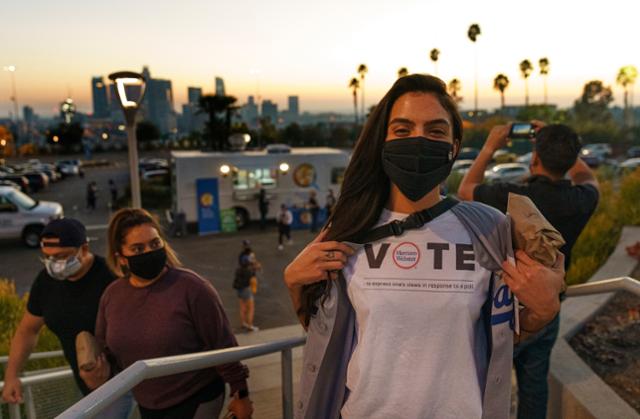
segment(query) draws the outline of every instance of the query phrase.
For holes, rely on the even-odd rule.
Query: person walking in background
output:
[[[536,130],[530,166],[531,177],[522,184],[507,182],[483,184],[484,173],[495,151],[507,146],[510,125],[498,125],[492,129],[479,155],[461,182],[458,194],[461,199],[482,202],[506,213],[509,192],[528,196],[544,216],[563,236],[565,244],[560,250],[565,256],[565,271],[569,270],[572,248],[596,208],[599,198],[599,184],[591,169],[579,157],[581,142],[577,134],[568,126],[559,124],[547,125],[539,121],[531,121]],[[559,331],[559,315],[542,330],[518,345],[513,353],[518,385],[518,419],[542,419],[546,417],[548,397],[548,384],[547,379],[550,363],[550,355]],[[568,173],[569,179],[564,178]]]
[[[266,218],[268,213],[269,205],[269,201],[268,201],[265,189],[261,185],[259,193],[259,201],[258,201],[260,216],[260,227],[263,231],[266,227]]]
[[[126,368],[139,360],[235,347],[237,343],[217,292],[211,284],[194,272],[183,268],[177,256],[165,238],[158,221],[145,210],[126,208],[116,212],[109,223],[107,260],[110,268],[120,278],[107,288],[101,299],[96,325],[96,339],[105,349],[93,371],[81,376],[91,389],[101,385],[115,372]],[[142,419],[169,418],[218,418],[225,396],[225,381],[231,388],[230,412],[239,419],[249,418],[253,411],[247,388],[248,369],[238,361],[205,369],[145,380],[133,389]]]
[[[97,197],[97,185],[95,181],[92,181],[87,184],[86,201],[87,199],[87,208],[91,211],[95,210],[96,209]]]
[[[117,187],[113,179],[109,179],[108,184],[109,184],[109,188],[111,200],[110,203],[112,211],[117,209],[117,205],[118,193]]]
[[[329,189],[328,192],[325,203],[325,205],[327,220],[331,216],[334,207],[336,203],[336,199],[332,189]]]
[[[254,288],[254,283],[257,288],[257,283],[256,272],[251,261],[249,254],[241,254],[239,260],[239,264],[236,270],[233,286],[236,290],[239,299],[239,303],[241,326],[248,331],[256,331],[260,329],[253,324],[255,311]]]
[[[309,210],[311,217],[311,221],[310,232],[317,232],[318,217],[319,213],[320,207],[317,200],[315,191],[310,191],[309,198],[307,205],[307,209]]]
[[[279,233],[278,243],[278,250],[283,250],[283,238],[286,237],[290,245],[292,243],[291,236],[291,225],[293,221],[293,216],[291,212],[284,203],[283,205],[282,203],[280,211],[277,218],[278,229]]]
[[[262,270],[262,265],[257,259],[256,255],[252,248],[249,240],[246,239],[242,241],[242,249],[238,257],[238,263],[240,264],[242,258],[247,257],[251,263],[252,267],[256,272]]]
[[[83,331],[94,333],[100,298],[105,290],[115,279],[103,258],[92,253],[87,242],[85,225],[72,218],[62,218],[50,222],[43,230],[41,241],[41,251],[44,268],[38,275],[31,287],[25,312],[13,338],[11,344],[2,393],[2,398],[9,403],[23,403],[22,388],[19,376],[29,356],[35,348],[40,330],[46,325],[57,337],[63,350],[64,356],[72,370],[75,381],[82,394],[86,396],[91,391],[81,378],[77,360],[75,341],[77,335]],[[133,398],[129,392],[100,413],[101,418],[126,419],[133,406]]]

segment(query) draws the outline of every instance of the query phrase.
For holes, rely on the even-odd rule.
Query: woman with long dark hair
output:
[[[95,388],[105,382],[114,370],[119,371],[141,360],[233,347],[237,344],[218,294],[211,284],[194,272],[183,268],[176,254],[166,239],[156,218],[143,209],[124,208],[115,213],[109,223],[107,260],[110,267],[119,278],[108,287],[101,298],[96,324],[96,339],[105,349],[106,356],[102,354],[95,369],[83,377],[89,388]],[[233,398],[228,409],[238,418],[250,418],[252,409],[247,386],[248,369],[238,361],[203,370],[193,371],[145,380],[132,390],[143,419],[175,419],[190,418],[199,419],[219,417],[225,396],[225,382],[230,385]]]
[[[364,127],[346,172],[340,196],[324,231],[297,256],[284,272],[295,310],[308,332],[300,394],[295,413],[297,418],[509,418],[510,377],[514,330],[535,331],[553,318],[559,309],[558,293],[565,273],[560,265],[551,271],[521,253],[513,254],[509,221],[500,212],[481,204],[442,200],[438,187],[448,176],[462,140],[462,120],[442,81],[432,76],[413,75],[399,78],[372,113]],[[526,308],[516,307],[514,293]]]

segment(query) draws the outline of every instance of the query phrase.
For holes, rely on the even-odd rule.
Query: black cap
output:
[[[86,230],[84,225],[78,220],[70,218],[61,218],[52,221],[46,225],[41,234],[41,239],[46,238],[58,238],[60,243],[52,243],[42,244],[42,246],[69,247],[79,247],[86,243],[87,243]]]

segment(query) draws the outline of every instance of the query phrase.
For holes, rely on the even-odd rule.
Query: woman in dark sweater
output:
[[[144,209],[122,209],[113,216],[108,231],[108,261],[112,269],[121,278],[108,287],[102,297],[96,324],[96,339],[105,346],[106,357],[111,359],[116,370],[124,369],[139,360],[198,352],[238,346],[218,295],[212,285],[194,272],[181,268],[178,258],[163,236],[159,223]],[[139,405],[142,418],[217,418],[222,408],[225,382],[229,383],[233,397],[228,409],[239,419],[251,417],[252,409],[247,388],[248,369],[237,362],[206,369],[146,380],[133,389],[134,396]],[[96,387],[106,380],[90,376],[87,384]],[[103,372],[110,367],[103,356],[101,361]]]

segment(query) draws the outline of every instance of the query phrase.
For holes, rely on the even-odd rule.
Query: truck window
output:
[[[233,173],[233,184],[235,190],[251,190],[257,188],[258,184],[262,185],[266,189],[274,188],[277,186],[274,172],[273,174],[270,168],[259,168],[257,169],[239,169]]]
[[[17,191],[12,191],[7,194],[8,200],[16,205],[20,206],[24,209],[31,209],[37,206],[37,202],[27,195],[21,192]]]
[[[332,168],[331,173],[331,184],[337,185],[341,185],[343,181],[344,177],[344,173],[346,169],[345,167],[338,167],[336,168]]]
[[[10,201],[4,196],[0,196],[0,212],[13,212],[17,211],[17,208],[15,204],[14,204]]]

